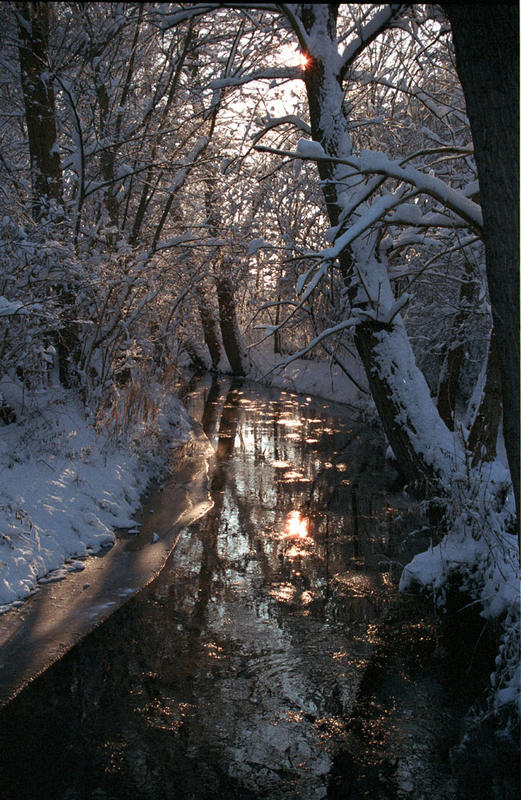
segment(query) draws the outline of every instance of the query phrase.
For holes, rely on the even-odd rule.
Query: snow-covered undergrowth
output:
[[[499,625],[500,639],[495,668],[491,676],[490,693],[487,714],[504,712],[511,720],[521,716],[521,678],[520,651],[521,635],[519,550],[517,536],[508,532],[514,512],[512,490],[508,472],[498,461],[472,471],[462,481],[454,481],[449,498],[442,501],[445,509],[442,525],[446,533],[438,544],[419,554],[404,568],[400,583],[400,591],[407,591],[421,589],[433,595],[439,608],[443,609],[448,587],[455,585],[478,605],[482,617]]]
[[[69,570],[82,569],[82,563],[73,559],[112,545],[115,540],[114,528],[134,528],[133,514],[139,507],[140,497],[152,477],[159,475],[171,446],[187,438],[190,425],[186,413],[178,400],[165,392],[149,392],[131,421],[129,417],[138,401],[131,395],[120,397],[102,425],[94,425],[73,393],[54,386],[28,393],[16,379],[4,378],[0,383],[0,405],[15,412],[16,420],[0,426],[0,606],[25,598],[50,571],[59,570],[58,576]]]

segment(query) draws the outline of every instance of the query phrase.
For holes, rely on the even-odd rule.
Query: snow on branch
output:
[[[310,296],[318,285],[327,274],[329,267],[329,261],[325,261],[318,266],[312,269],[311,271],[316,270],[315,274],[308,285],[302,297],[301,302],[304,303]],[[297,289],[299,295],[303,288],[303,284],[299,278]],[[308,271],[305,276],[305,280],[310,273],[310,271]]]
[[[241,86],[247,83],[259,80],[286,80],[303,79],[303,73],[300,67],[275,67],[253,72],[246,72],[245,74],[232,76],[213,80],[209,83],[209,87],[213,89]]]
[[[221,4],[220,3],[198,4],[196,3],[187,8],[177,10],[173,13],[166,13],[161,24],[161,29],[165,31],[180,24],[185,21],[193,19],[196,17],[201,16],[220,8]],[[162,13],[161,8],[158,13]]]
[[[476,228],[481,231],[483,227],[483,220],[481,208],[478,204],[466,197],[463,191],[453,189],[440,179],[426,174],[411,166],[404,167],[400,162],[390,160],[386,154],[373,151],[363,151],[358,159],[350,159],[349,164],[357,167],[362,174],[380,174],[400,180],[415,186],[419,191],[432,197]]]
[[[360,31],[358,36],[346,46],[341,59],[342,66],[340,72],[340,77],[343,78],[349,68],[356,59],[371,42],[381,33],[387,29],[392,21],[402,13],[406,6],[401,4],[390,4],[377,13]]]
[[[153,252],[146,257],[179,246],[196,248],[219,247],[227,245],[227,240],[214,237],[204,239],[188,231],[186,233],[166,239],[158,242]]]
[[[327,155],[319,142],[307,139],[300,139],[297,145],[297,150],[299,154],[305,158],[312,159],[314,160],[327,158]]]
[[[17,301],[9,301],[5,296],[0,295],[0,317],[8,316],[12,316],[18,313],[24,313],[23,306],[25,305],[21,302]]]
[[[248,255],[254,255],[258,251],[262,249],[274,249],[273,245],[268,241],[263,238],[258,238],[249,242],[247,250]]]
[[[291,158],[311,159],[312,160],[323,159],[335,164],[344,164],[352,168],[361,175],[372,174],[377,174],[402,181],[414,187],[421,193],[431,196],[449,210],[455,213],[479,232],[483,230],[483,219],[481,206],[466,196],[465,189],[456,190],[447,185],[444,181],[431,175],[426,174],[411,166],[403,166],[402,162],[390,160],[385,153],[367,150],[362,152],[360,156],[341,159],[328,156],[316,147],[316,143],[310,141],[308,149],[303,140],[299,140],[298,152],[281,150],[262,146],[255,146],[259,152],[269,152]]]
[[[412,217],[408,210],[403,213],[402,207],[398,206],[392,215],[384,217],[384,221],[393,225],[413,225],[415,229],[424,228],[447,228],[452,230],[467,227],[463,220],[458,220],[451,216],[442,213],[430,212],[422,214],[418,208],[418,214]]]
[[[332,246],[323,250],[318,254],[320,258],[332,260],[338,258],[348,245],[362,234],[372,225],[381,218],[391,209],[398,204],[402,202],[403,198],[390,193],[386,193],[377,198],[354,224],[337,238]]]
[[[290,124],[310,136],[311,136],[311,129],[307,123],[295,115],[284,115],[286,116],[275,118],[268,118],[263,120],[264,127],[252,136],[254,144],[256,143],[270,130],[281,125]]]

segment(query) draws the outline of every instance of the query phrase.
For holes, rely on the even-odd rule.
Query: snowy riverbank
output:
[[[115,540],[114,528],[134,528],[132,516],[140,506],[140,498],[152,477],[159,475],[171,448],[187,438],[190,427],[189,420],[180,402],[171,396],[157,396],[157,411],[146,420],[129,427],[123,436],[116,437],[113,424],[98,434],[74,394],[54,386],[30,394],[15,381],[5,378],[0,385],[5,406],[15,410],[17,420],[0,428],[0,607],[22,600],[35,590],[39,581],[58,580],[69,572],[83,569],[82,557],[112,545]]]
[[[300,358],[295,358],[284,366],[288,359],[282,356],[269,353],[262,345],[251,351],[252,361],[252,369],[249,377],[266,385],[279,387],[284,390],[301,394],[309,394],[360,408],[374,407],[362,366],[357,356],[344,357],[344,371],[336,364],[330,361],[316,361]],[[355,381],[348,378],[347,371]]]

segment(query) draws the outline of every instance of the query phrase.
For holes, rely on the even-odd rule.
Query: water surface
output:
[[[390,538],[407,501],[388,490],[394,476],[382,455],[384,447],[376,432],[345,407],[246,384],[226,382],[199,385],[185,397],[190,411],[201,423],[216,452],[209,466],[209,487],[214,506],[206,516],[184,530],[160,577],[21,694],[3,713],[2,783],[5,797],[104,798],[284,798],[296,800],[341,796],[335,786],[343,785],[338,765],[350,734],[346,726],[377,643],[377,628],[393,594]],[[31,775],[20,771],[23,761],[33,764]]]

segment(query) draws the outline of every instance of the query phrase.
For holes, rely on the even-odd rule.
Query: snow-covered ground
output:
[[[160,472],[171,448],[188,437],[190,423],[181,403],[169,395],[160,400],[155,417],[134,425],[117,438],[113,424],[98,434],[74,394],[54,386],[30,394],[15,380],[4,378],[0,384],[0,392],[5,406],[16,410],[16,421],[0,426],[0,608],[26,598],[43,580],[60,580],[68,571],[84,569],[81,557],[113,544],[115,540],[114,528],[135,528],[132,516],[139,507],[140,498],[151,478]]]

